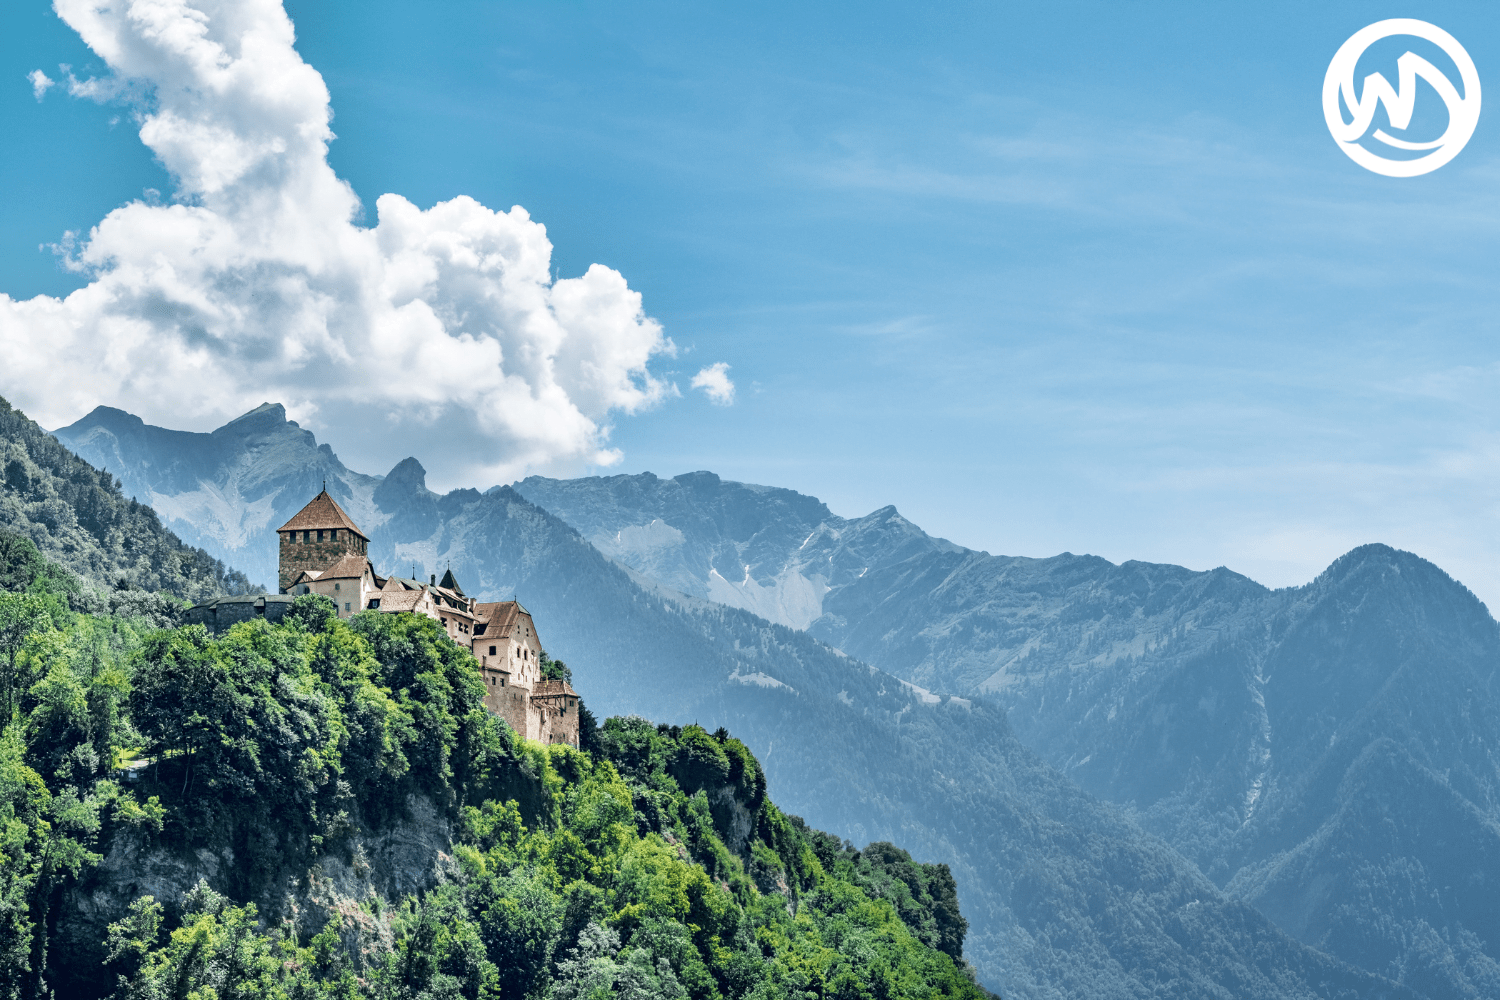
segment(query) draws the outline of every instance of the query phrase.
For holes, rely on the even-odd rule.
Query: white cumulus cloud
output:
[[[32,87],[34,96],[40,103],[48,89],[55,85],[55,81],[51,80],[42,70],[36,69],[26,76]]]
[[[730,366],[722,361],[702,368],[691,380],[691,387],[704,390],[711,402],[723,406],[728,406],[733,403],[735,395],[735,386],[727,374]]]
[[[111,69],[108,78],[69,82],[75,95],[135,100],[141,138],[170,172],[176,188],[170,205],[135,201],[111,212],[86,235],[71,240],[67,265],[88,276],[88,284],[67,296],[17,300],[0,293],[0,392],[45,426],[59,426],[106,402],[168,426],[205,428],[271,399],[338,444],[345,458],[390,461],[416,453],[441,482],[475,484],[511,480],[529,469],[557,471],[618,460],[608,443],[610,420],[654,405],[676,390],[649,370],[651,359],[676,350],[619,272],[597,264],[581,276],[552,281],[547,231],[518,206],[502,213],[462,196],[424,210],[395,193],[377,199],[375,226],[357,226],[360,202],[327,163],[331,113],[325,81],[296,53],[292,23],[278,0],[56,0],[55,9]],[[53,83],[38,71],[30,78],[39,96]]]

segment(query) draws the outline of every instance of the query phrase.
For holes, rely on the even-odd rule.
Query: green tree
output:
[[[24,763],[24,749],[17,726],[10,726],[0,733],[0,996],[8,1000],[21,996],[31,983],[34,922],[31,903],[38,874],[38,859],[45,848],[49,830],[46,820],[52,798],[40,776]]]
[[[38,631],[52,627],[61,610],[55,598],[47,595],[0,592],[0,670],[0,726],[10,721],[19,707],[20,694],[30,686],[22,668],[21,653],[29,638]]]

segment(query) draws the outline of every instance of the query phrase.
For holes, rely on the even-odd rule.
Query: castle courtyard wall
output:
[[[532,718],[534,713],[530,711],[530,689],[511,685],[500,671],[484,671],[482,677],[486,686],[484,704],[487,709],[503,718],[517,734],[529,739],[537,739],[527,729],[536,729]]]

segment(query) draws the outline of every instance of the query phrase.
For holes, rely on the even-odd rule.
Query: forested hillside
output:
[[[0,528],[30,539],[43,554],[96,588],[165,591],[182,598],[196,600],[249,591],[249,580],[199,548],[188,547],[162,525],[154,509],[122,495],[118,480],[80,459],[4,399],[0,401]]]
[[[730,734],[613,718],[600,729],[585,715],[586,750],[526,743],[482,707],[483,688],[474,659],[425,617],[366,613],[344,623],[319,596],[302,597],[282,624],[248,621],[217,637],[198,626],[158,629],[144,617],[74,613],[47,585],[60,571],[42,565],[24,592],[0,592],[8,713],[0,755],[0,997],[407,998],[635,997],[704,1000],[985,996],[962,961],[965,928],[951,874],[884,843],[861,852],[782,813],[768,800],[760,763]]]

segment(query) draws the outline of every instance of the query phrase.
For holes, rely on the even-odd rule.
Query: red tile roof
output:
[[[363,576],[367,568],[373,573],[373,569],[367,557],[360,555],[348,554],[318,573],[316,578],[322,580],[359,578]]]
[[[367,541],[369,540],[325,490],[321,492],[290,520],[280,528],[277,532],[291,530],[346,529]]]
[[[533,697],[566,696],[577,697],[577,693],[567,681],[551,679],[542,679],[533,690]]]
[[[414,611],[423,602],[427,595],[421,591],[384,591],[375,596],[380,600],[379,610],[388,612],[407,611]]]
[[[485,623],[486,627],[484,634],[485,638],[505,638],[516,625],[519,613],[524,613],[524,609],[515,601],[491,603],[478,603],[474,609],[474,617],[479,621]]]

